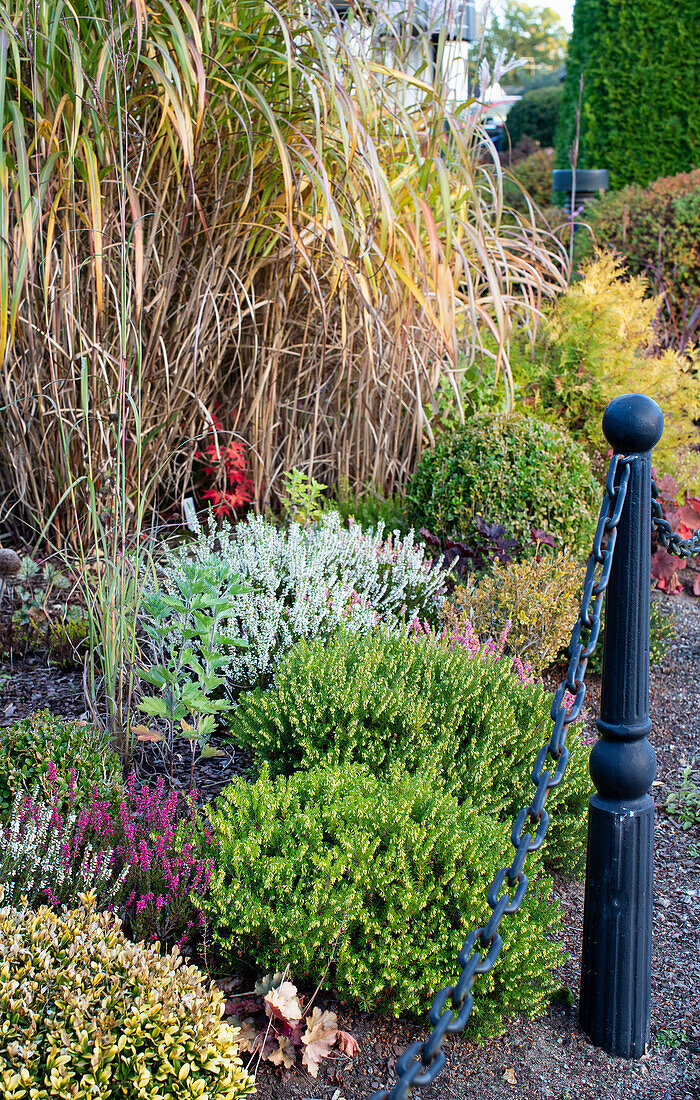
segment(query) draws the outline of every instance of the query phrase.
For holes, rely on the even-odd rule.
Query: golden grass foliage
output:
[[[334,15],[294,2],[187,0],[10,0],[0,10],[0,376],[2,485],[22,520],[46,519],[56,509],[55,536],[66,538],[85,518],[67,489],[84,475],[99,493],[111,491],[115,450],[120,450],[131,499],[177,500],[188,486],[196,437],[212,427],[212,414],[251,443],[257,493],[269,498],[282,471],[297,465],[320,477],[391,488],[409,473],[424,432],[423,402],[456,364],[459,341],[477,352],[481,331],[490,333],[508,393],[512,390],[507,358],[511,309],[536,310],[565,281],[562,250],[521,218],[504,225],[500,170],[495,154],[487,162],[470,126],[456,119],[449,142],[445,137],[446,104],[440,89],[386,67],[384,50],[366,48],[352,27],[342,35]]]

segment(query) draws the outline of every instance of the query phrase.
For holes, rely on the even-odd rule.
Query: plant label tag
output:
[[[194,501],[192,497],[185,497],[183,500],[183,512],[185,523],[189,530],[196,534],[200,529],[200,525],[197,518]]]

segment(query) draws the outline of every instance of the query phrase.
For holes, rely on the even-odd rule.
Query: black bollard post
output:
[[[651,512],[651,451],[663,432],[663,413],[650,397],[632,393],[614,399],[603,414],[603,430],[614,451],[631,458],[630,477],[619,525],[606,601],[602,686],[598,740],[590,756],[590,771],[596,791],[589,804],[588,835],[581,974],[580,1025],[593,1044],[621,1057],[638,1058],[646,1051],[650,1036],[650,1013],[654,805],[649,793],[656,771],[656,756],[647,738],[651,728],[648,709]]]

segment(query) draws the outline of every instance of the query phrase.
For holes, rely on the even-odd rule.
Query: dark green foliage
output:
[[[408,534],[410,527],[407,521],[402,496],[397,492],[387,498],[370,486],[356,500],[347,482],[341,481],[336,491],[336,500],[332,505],[340,514],[344,522],[353,521],[364,529],[375,528],[380,522],[384,524],[386,534],[398,530],[402,537]]]
[[[64,719],[43,710],[0,730],[0,817],[6,815],[11,807],[15,793],[21,788],[30,791],[39,786],[40,796],[49,801],[51,796],[49,770],[51,762],[56,765],[59,789],[68,790],[69,776],[72,769],[76,772],[76,798],[77,804],[88,798],[96,786],[106,793],[121,786],[122,779],[119,761],[109,746],[106,737],[92,726],[81,722]]]
[[[553,145],[564,87],[558,83],[528,91],[511,108],[507,117],[507,129],[510,141],[513,146],[524,136],[539,142],[544,148]]]
[[[631,183],[644,185],[657,178],[689,170],[700,161],[700,67],[697,63],[698,41],[698,0],[615,0],[576,0],[557,138],[557,164],[569,168],[569,154],[576,131],[576,112],[581,74],[583,78],[580,145],[577,168],[608,168],[613,190]]]
[[[409,519],[417,529],[424,527],[438,535],[475,536],[475,517],[480,514],[493,523],[502,523],[510,534],[528,546],[532,527],[544,528],[554,536],[558,546],[587,557],[600,503],[600,491],[593,477],[586,452],[561,429],[527,416],[483,413],[472,418],[466,425],[440,437],[434,447],[424,452],[407,489],[406,502]]]
[[[700,170],[656,180],[647,190],[632,185],[591,202],[586,208],[585,220],[591,227],[593,238],[582,232],[577,235],[579,259],[593,252],[594,241],[601,247],[611,247],[621,257],[630,275],[644,275],[648,280],[652,293],[662,295],[660,316],[658,322],[660,342],[681,350],[700,333],[700,246]]]
[[[219,850],[209,894],[200,904],[212,921],[215,943],[223,952],[250,957],[260,970],[282,970],[287,963],[297,982],[322,983],[358,1000],[363,1007],[422,1013],[438,989],[454,980],[458,972],[457,956],[468,929],[487,920],[486,889],[509,849],[507,830],[492,818],[482,816],[435,787],[430,775],[406,776],[398,764],[382,779],[359,767],[321,768],[273,780],[264,774],[252,785],[240,779],[225,790],[209,813]],[[558,908],[549,898],[552,883],[535,869],[518,918],[503,921],[504,946],[493,973],[479,980],[469,1037],[490,1035],[502,1029],[503,1020],[514,1014],[534,1015],[543,1010],[556,985],[549,970],[561,960],[561,949],[551,940],[558,927]]]
[[[510,207],[525,213],[528,208],[527,199],[522,189],[540,208],[545,209],[551,204],[552,194],[552,171],[554,163],[554,154],[551,148],[539,148],[511,168],[510,173],[521,186],[520,188],[505,176],[504,181],[504,202]]]
[[[358,762],[385,776],[398,760],[408,773],[431,775],[479,813],[507,823],[531,800],[534,789],[530,774],[537,753],[552,729],[549,714],[551,699],[540,686],[521,682],[510,660],[478,653],[470,657],[470,646],[456,644],[450,652],[447,642],[432,635],[421,637],[389,636],[385,630],[359,636],[340,632],[325,641],[301,641],[277,666],[273,689],[247,694],[231,718],[232,739],[252,752],[256,764],[268,766],[273,776],[328,763],[345,767]],[[572,730],[568,739],[571,758],[566,783],[552,790],[547,808],[554,814],[549,855],[573,870],[580,862],[585,840],[585,807],[590,787],[587,768],[588,751]]]

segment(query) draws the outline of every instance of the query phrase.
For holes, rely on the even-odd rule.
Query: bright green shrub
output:
[[[196,966],[183,966],[177,953],[161,957],[158,944],[147,946],[130,943],[121,932],[119,922],[112,914],[96,912],[93,898],[83,895],[84,907],[70,911],[0,909],[0,1079],[4,1100],[122,1100],[190,1100],[199,1096],[214,1100],[234,1100],[254,1092],[254,1081],[246,1075],[237,1056],[236,1031],[222,1021],[224,996],[215,988],[206,988]]]
[[[611,248],[623,261],[629,274],[645,276],[654,295],[661,295],[661,309],[657,323],[656,340],[681,350],[700,332],[700,317],[697,306],[700,301],[700,169],[688,173],[657,180],[647,189],[631,186],[593,201],[586,207],[585,218],[599,247]],[[578,233],[578,255],[592,252],[593,244],[588,233]]]
[[[491,571],[480,579],[468,578],[466,585],[457,587],[442,609],[441,622],[451,631],[462,629],[465,620],[469,621],[482,639],[499,635],[509,625],[506,643],[507,651],[530,665],[534,674],[540,674],[569,643],[572,629],[578,617],[580,592],[584,570],[566,551],[559,554],[542,553],[534,559],[506,564],[494,562]]]
[[[264,773],[254,785],[236,780],[207,812],[220,846],[210,892],[201,905],[213,923],[215,943],[227,954],[240,952],[254,959],[259,968],[278,970],[288,963],[297,980],[329,986],[358,1000],[367,1009],[378,1007],[395,1012],[422,1013],[438,989],[454,980],[459,968],[456,959],[468,928],[485,923],[489,913],[484,894],[495,872],[512,854],[507,828],[436,788],[430,774],[405,775],[399,763],[382,780],[359,767],[324,767],[272,780]],[[500,1029],[503,1019],[515,1014],[533,1015],[542,1010],[554,987],[549,969],[561,959],[560,948],[550,940],[559,925],[557,907],[548,901],[552,883],[535,869],[519,915],[503,923],[504,949],[491,976],[480,979],[472,1019],[475,1034],[486,1035]]]
[[[553,146],[563,92],[563,86],[558,83],[528,91],[513,105],[508,114],[506,125],[511,144],[516,145],[521,138],[528,137],[539,142],[543,146]],[[551,192],[551,169],[550,171],[550,194]]]
[[[576,0],[566,63],[566,77],[557,134],[557,166],[569,168],[569,154],[576,132],[576,119],[580,81],[583,76],[578,168],[608,168],[613,190],[632,183],[644,185],[660,177],[691,169],[700,162],[700,68],[695,61],[697,53],[697,0],[615,0]]]
[[[680,355],[671,349],[654,356],[647,350],[654,342],[653,320],[658,310],[658,300],[647,297],[647,284],[641,276],[628,278],[620,262],[610,252],[602,252],[582,265],[581,276],[558,300],[548,314],[543,339],[536,347],[533,359],[520,358],[513,368],[524,400],[536,415],[555,420],[591,450],[608,451],[601,427],[603,409],[617,395],[640,391],[654,396],[664,412],[664,434],[654,450],[654,462],[659,473],[671,473],[684,488],[700,490],[700,465],[695,448],[699,437],[693,422],[700,414],[700,378],[696,370],[697,354]]]
[[[492,523],[502,523],[508,532],[527,546],[532,526],[550,531],[560,548],[568,547],[577,554],[588,555],[599,508],[600,491],[592,475],[587,453],[562,430],[528,416],[484,413],[474,416],[465,426],[439,438],[435,446],[425,451],[407,488],[406,501],[409,518],[416,528],[426,527],[435,534],[471,537],[476,533],[474,518],[479,513]]]
[[[0,730],[0,817],[9,814],[14,795],[18,789],[34,790],[38,788],[47,801],[51,800],[51,766],[55,764],[59,788],[67,788],[70,770],[76,770],[77,805],[86,800],[95,786],[105,791],[121,788],[122,774],[118,758],[110,747],[107,737],[93,726],[79,721],[63,719],[43,709]]]
[[[512,662],[455,641],[452,648],[432,634],[421,638],[391,637],[381,630],[360,637],[339,632],[327,641],[302,641],[278,664],[272,689],[246,695],[230,720],[233,740],[250,750],[257,766],[267,765],[274,776],[327,763],[344,767],[360,762],[376,774],[386,775],[397,760],[410,773],[431,774],[478,813],[507,822],[531,800],[534,789],[530,774],[536,755],[552,727],[548,717],[552,696],[515,672]],[[551,791],[548,807],[554,814],[550,853],[573,869],[579,864],[585,841],[585,807],[589,790],[587,751],[572,730],[568,739],[571,756],[567,781]]]

